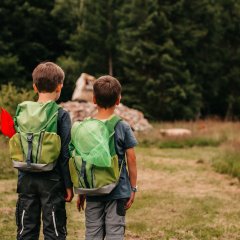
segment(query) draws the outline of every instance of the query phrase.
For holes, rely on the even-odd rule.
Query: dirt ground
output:
[[[139,188],[134,205],[127,213],[127,217],[126,240],[154,240],[167,239],[172,240],[189,239],[193,240],[197,239],[210,240],[218,239],[223,240],[235,240],[240,239],[240,188],[238,180],[232,178],[228,176],[219,174],[214,171],[211,166],[211,157],[217,153],[217,148],[207,147],[205,148],[177,149],[179,150],[167,149],[162,150],[154,148],[137,148],[138,164],[138,182]],[[11,240],[15,239],[15,215],[14,217],[16,198],[16,179],[0,180],[0,240]],[[84,239],[84,218],[83,213],[78,213],[75,208],[76,200],[75,198],[72,203],[68,205],[67,209],[68,213],[68,240]]]

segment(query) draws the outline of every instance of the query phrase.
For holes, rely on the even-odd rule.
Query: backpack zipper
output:
[[[23,210],[22,215],[21,222],[22,228],[20,232],[20,236],[23,232],[24,228],[24,220],[25,210]]]
[[[56,223],[55,214],[54,209],[53,207],[52,214],[53,222],[56,236],[58,237],[59,235],[57,230]]]

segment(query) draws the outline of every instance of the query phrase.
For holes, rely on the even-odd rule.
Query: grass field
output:
[[[134,240],[201,240],[212,240],[216,239],[225,240],[240,240],[240,187],[238,179],[229,175],[221,174],[215,171],[219,165],[217,160],[221,157],[224,162],[226,152],[232,151],[232,147],[238,144],[238,131],[240,127],[239,123],[223,123],[211,121],[194,123],[174,123],[154,124],[154,128],[150,134],[138,134],[139,146],[136,150],[138,158],[139,191],[134,204],[127,214],[126,240]],[[0,139],[3,147],[0,153],[1,178],[0,183],[0,240],[15,240],[15,225],[16,181],[16,175],[11,168],[11,164],[7,159],[7,148],[4,140]],[[169,143],[168,148],[164,148],[158,143],[174,141],[181,142],[181,139],[165,139],[159,133],[159,128],[178,127],[187,127],[193,131],[193,135],[190,139],[194,144],[186,144],[177,148],[173,147]],[[68,217],[68,240],[84,239],[84,214],[77,212],[75,207],[76,199],[71,203],[67,205]],[[196,139],[212,139],[204,146],[198,144]],[[222,140],[217,144],[212,144],[213,141]]]

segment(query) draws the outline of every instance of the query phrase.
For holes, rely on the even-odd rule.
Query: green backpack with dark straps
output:
[[[114,114],[112,117],[104,122],[96,119],[87,119],[81,122],[74,123],[71,132],[71,141],[70,146],[71,158],[69,162],[71,177],[74,187],[75,193],[80,194],[85,194],[91,196],[108,194],[115,188],[118,183],[120,176],[123,163],[119,164],[118,156],[115,149],[114,131],[116,124],[122,119]]]
[[[14,120],[15,126],[17,133],[11,138],[9,142],[10,150],[10,156],[14,167],[20,170],[34,172],[40,172],[49,171],[53,169],[56,164],[58,158],[60,153],[61,147],[61,141],[60,137],[57,133],[57,127],[58,113],[59,107],[56,103],[52,101],[45,103],[41,103],[35,102],[27,101],[18,105],[16,113]]]

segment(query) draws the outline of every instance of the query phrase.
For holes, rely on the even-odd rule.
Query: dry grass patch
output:
[[[209,146],[216,147],[220,146],[223,143],[233,139],[239,138],[236,132],[236,129],[239,129],[240,125],[239,123],[226,122],[210,120],[205,121],[185,122],[161,123],[156,123],[152,125],[155,127],[148,132],[142,132],[138,133],[138,138],[141,146],[146,147],[154,146],[160,148],[185,148],[197,146],[198,147],[205,147]],[[170,137],[162,136],[159,129],[167,129],[170,128],[185,128],[192,131],[192,136],[182,137]]]
[[[222,154],[232,143],[240,140],[238,133],[239,123],[224,123],[207,121],[204,127],[197,127],[201,126],[200,122],[196,123],[155,124],[156,128],[154,132],[145,136],[161,140],[158,129],[164,127],[182,127],[191,128],[193,132],[202,136],[211,136],[217,138],[226,134],[227,140],[220,146],[197,147],[177,149],[160,149],[156,147],[139,147],[136,149],[138,160],[139,191],[134,204],[127,214],[126,240],[227,240],[240,240],[240,225],[239,221],[240,209],[240,189],[238,181],[229,176],[216,173],[212,167],[212,159]],[[16,180],[0,180],[0,240],[14,240],[16,230],[15,226]],[[68,220],[68,240],[84,240],[84,213],[77,212],[76,207],[76,198],[71,204],[67,204]],[[3,164],[2,157],[5,151],[0,151],[0,164]],[[12,171],[11,163],[6,168],[7,171]],[[10,177],[3,172],[4,178]]]

